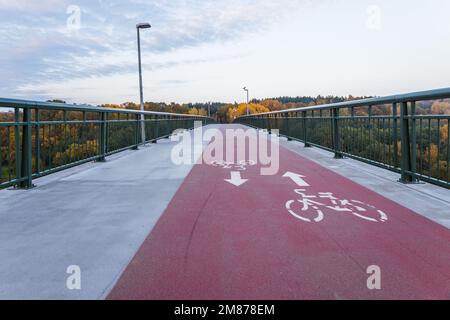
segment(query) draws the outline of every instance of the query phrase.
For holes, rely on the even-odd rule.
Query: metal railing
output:
[[[420,180],[450,188],[450,115],[426,114],[421,114],[416,110],[424,103],[428,103],[429,108],[433,100],[450,99],[450,88],[440,89],[378,98],[374,98],[272,112],[239,117],[234,122],[260,128],[280,130],[280,134],[289,138],[303,142],[306,147],[315,146],[334,152],[336,158],[349,157],[388,169],[401,174],[400,182],[413,183]]]
[[[154,112],[143,112],[134,110],[105,108],[86,105],[73,105],[61,103],[53,103],[8,99],[0,99],[0,189],[12,186],[16,186],[20,188],[29,188],[33,186],[32,180],[36,178],[90,161],[104,161],[106,156],[128,149],[137,149],[139,145],[169,136],[175,129],[193,129],[195,121],[201,121],[203,125],[210,124],[213,120],[207,117],[181,114]],[[145,121],[146,141],[142,141],[140,127]],[[141,120],[140,114],[144,114],[144,121]]]

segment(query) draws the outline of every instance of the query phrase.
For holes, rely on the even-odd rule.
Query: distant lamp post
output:
[[[246,91],[247,97],[247,108],[246,112],[248,116],[250,114],[249,109],[249,91],[247,87],[244,87],[243,90]]]
[[[144,112],[143,84],[142,75],[141,53],[140,38],[140,29],[148,29],[152,26],[148,23],[138,23],[136,26],[137,32],[138,52],[139,74],[140,96],[140,110]],[[143,144],[146,140],[145,131],[145,118],[144,114],[141,114],[141,135],[142,142]]]

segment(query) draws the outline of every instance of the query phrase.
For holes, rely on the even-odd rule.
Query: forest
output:
[[[98,114],[75,112],[66,112],[66,120],[74,123],[60,123],[64,117],[62,111],[53,111],[41,110],[39,114],[40,120],[46,124],[33,127],[33,158],[32,162],[33,172],[37,173],[96,156],[99,152],[99,133]],[[349,109],[342,109],[340,113],[342,125],[341,140],[343,151],[394,167],[401,157],[399,140],[395,141],[393,133],[392,107],[388,105],[372,106],[372,120],[367,124],[367,107],[355,108],[355,118],[351,123],[345,117],[350,115]],[[344,97],[327,96],[309,97],[282,97],[260,100],[254,99],[249,104],[243,103],[230,104],[217,102],[211,103],[192,103],[186,104],[145,102],[145,110],[205,116],[209,114],[219,123],[231,123],[238,117],[246,114],[248,106],[250,114],[255,114],[367,98],[350,96]],[[419,173],[445,181],[449,181],[449,118],[436,119],[426,118],[417,121],[417,169]],[[15,125],[7,124],[14,121],[14,113],[12,109],[2,109],[0,113],[0,185],[15,178],[16,140]],[[114,114],[114,119],[119,121],[109,123],[107,131],[108,153],[133,145],[135,136],[135,123],[128,121],[126,117]],[[324,113],[324,118],[311,120],[308,127],[309,141],[330,148],[332,146],[329,118]],[[418,102],[415,110],[418,115],[450,115],[450,100],[445,100]],[[150,119],[146,127],[147,137],[154,138],[166,134],[179,125],[190,127],[190,123],[169,123],[155,119]],[[285,130],[289,125],[291,134],[303,139],[300,133],[302,124],[298,119],[283,120],[278,119],[276,124],[270,124]],[[128,109],[137,110],[141,107],[137,103],[128,102],[120,105],[110,104],[100,105],[105,108]],[[93,122],[82,123],[83,119]],[[58,99],[50,102],[63,102]],[[393,152],[398,149],[396,158]],[[52,125],[52,121],[60,122]]]

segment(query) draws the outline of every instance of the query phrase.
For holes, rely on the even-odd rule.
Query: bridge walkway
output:
[[[395,299],[450,299],[450,233],[448,229],[389,199],[282,146],[280,150],[280,162],[278,174],[267,176],[261,175],[261,164],[233,165],[196,164],[183,182],[167,208],[126,269],[108,297],[112,299]],[[380,275],[379,282],[370,275]]]

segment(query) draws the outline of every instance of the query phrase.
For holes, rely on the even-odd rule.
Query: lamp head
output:
[[[148,23],[138,23],[136,26],[136,28],[140,29],[144,29],[151,28],[151,25]]]

